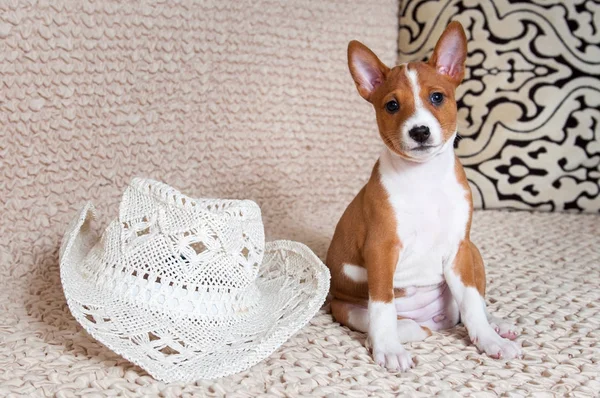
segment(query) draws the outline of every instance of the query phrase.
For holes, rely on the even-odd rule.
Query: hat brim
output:
[[[267,242],[257,281],[260,299],[257,305],[247,312],[212,324],[209,320],[174,311],[161,311],[124,300],[121,296],[97,288],[94,279],[79,272],[74,267],[83,260],[82,253],[88,253],[97,237],[89,226],[92,205],[88,205],[74,221],[65,235],[61,252],[61,280],[71,313],[90,335],[116,353],[143,368],[157,380],[169,382],[219,378],[246,370],[269,356],[294,334],[309,322],[323,304],[329,289],[329,271],[318,257],[305,245],[291,241]]]

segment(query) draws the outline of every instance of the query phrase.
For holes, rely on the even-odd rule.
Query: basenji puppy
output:
[[[513,327],[488,314],[484,299],[486,284],[484,265],[479,250],[470,240],[472,209],[472,195],[463,167],[454,153],[453,143],[457,133],[457,108],[455,90],[464,77],[467,46],[464,30],[458,22],[451,22],[440,37],[429,62],[412,62],[389,68],[383,64],[371,50],[357,41],[350,42],[348,48],[349,69],[360,95],[374,106],[380,135],[385,147],[367,183],[348,206],[337,225],[325,262],[331,271],[332,316],[340,323],[354,330],[367,333],[375,362],[390,369],[404,371],[413,366],[412,356],[403,347],[402,342],[422,340],[436,330],[454,327],[460,320],[465,325],[471,341],[482,351],[495,358],[511,359],[521,355],[520,346],[513,341],[517,335]]]

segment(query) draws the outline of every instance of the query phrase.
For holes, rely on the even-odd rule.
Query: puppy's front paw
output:
[[[372,350],[374,361],[381,366],[391,370],[395,370],[406,371],[415,366],[411,354],[397,341],[376,341],[379,339],[371,339],[372,346]]]
[[[505,322],[501,319],[492,317],[489,321],[491,327],[495,330],[497,334],[504,338],[511,340],[515,340],[518,335],[517,328],[513,325]]]
[[[392,350],[388,351],[373,349],[373,355],[374,359],[377,364],[390,370],[395,370],[406,371],[414,366],[411,354],[406,350],[400,346],[400,350]]]
[[[511,359],[523,356],[522,355],[521,347],[515,342],[505,339],[494,333],[485,333],[483,334],[472,338],[473,343],[477,346],[480,351],[484,352],[489,356],[496,359]]]

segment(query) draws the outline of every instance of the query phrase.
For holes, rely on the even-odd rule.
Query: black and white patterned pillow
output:
[[[573,210],[593,212],[600,212],[600,3],[592,0],[546,1],[508,0],[403,0],[400,5],[399,62],[427,58],[446,25],[453,19],[462,23],[469,39],[469,53],[465,80],[458,90],[459,112],[457,152],[466,168],[473,190],[476,208],[511,208],[553,211]]]

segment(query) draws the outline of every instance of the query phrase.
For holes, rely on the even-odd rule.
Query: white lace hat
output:
[[[191,199],[165,184],[145,179],[134,179],[123,195],[118,217],[111,222],[100,238],[91,227],[95,209],[87,203],[65,233],[60,252],[61,280],[69,308],[76,320],[96,339],[118,354],[143,368],[155,378],[167,382],[218,378],[245,370],[267,357],[311,319],[322,305],[329,290],[329,271],[313,252],[302,244],[290,241],[265,242],[260,209],[256,203],[246,200]]]

